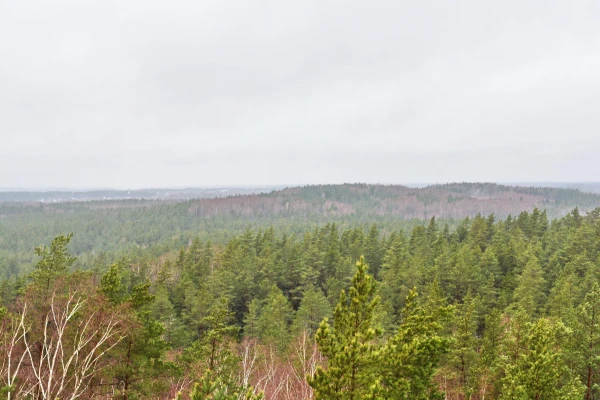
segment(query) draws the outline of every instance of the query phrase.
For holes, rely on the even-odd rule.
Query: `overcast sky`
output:
[[[441,1],[192,0],[0,0],[0,187],[114,187],[119,188],[367,182],[394,183],[465,181],[600,181],[600,0]]]

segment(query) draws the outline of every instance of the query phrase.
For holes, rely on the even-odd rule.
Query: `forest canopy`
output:
[[[78,241],[78,234],[61,236],[31,252],[35,264],[31,272],[11,274],[1,281],[0,386],[9,398],[47,398],[264,399],[399,399],[555,399],[598,398],[600,381],[600,326],[597,317],[600,306],[600,208],[582,214],[577,207],[560,219],[550,219],[545,211],[535,209],[504,218],[480,214],[447,223],[436,218],[400,229],[376,224],[341,225],[331,221],[291,231],[286,225],[244,228],[219,242],[197,236],[184,243],[174,241],[160,248],[123,252],[113,261],[100,254],[87,258],[85,267],[67,248]],[[73,356],[88,353],[86,360]]]

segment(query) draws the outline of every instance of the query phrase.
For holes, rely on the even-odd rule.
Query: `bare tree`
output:
[[[303,331],[293,344],[289,362],[292,372],[291,376],[294,382],[293,391],[287,398],[313,399],[313,391],[307,381],[307,376],[313,376],[318,366],[323,363],[323,358],[316,344],[310,337],[310,335],[307,331]]]
[[[241,354],[240,385],[245,388],[250,387],[251,385],[251,381],[256,369],[256,365],[259,355],[256,342],[254,341],[246,340],[241,343]]]
[[[260,344],[255,341],[243,341],[241,348],[241,384],[245,387],[253,387],[256,393],[263,392],[265,400],[274,400],[279,399],[288,400],[309,399],[313,397],[311,388],[306,381],[306,376],[313,375],[318,365],[322,363],[322,356],[308,332],[303,332],[292,344],[287,357],[278,355],[273,346]]]
[[[22,313],[18,315],[8,313],[0,322],[0,388],[4,387],[5,393],[8,400],[16,399],[21,396],[25,385],[18,380],[22,368],[24,364],[26,354],[24,350],[24,341],[25,337],[30,330],[21,328],[25,326],[25,320],[27,312],[27,307],[23,307]]]
[[[90,398],[90,383],[110,361],[107,357],[108,352],[123,339],[124,333],[121,322],[121,312],[109,309],[99,296],[90,297],[82,291],[75,290],[64,295],[54,291],[43,312],[30,318],[28,311],[30,307],[26,298],[21,302],[17,315],[4,324],[2,347],[5,355],[0,359],[0,370],[2,382],[9,387],[8,398],[12,400],[31,396],[36,399],[45,400]],[[18,380],[19,386],[13,387]]]

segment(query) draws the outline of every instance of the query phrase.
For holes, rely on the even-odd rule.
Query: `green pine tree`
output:
[[[133,314],[130,323],[130,328],[126,337],[114,350],[114,356],[117,362],[106,372],[113,377],[117,398],[125,400],[132,400],[144,398],[152,393],[158,393],[167,390],[165,377],[172,375],[174,371],[174,365],[164,359],[169,344],[164,340],[165,326],[153,317],[151,311],[155,296],[150,293],[151,282],[144,282],[133,285],[129,290],[124,284],[124,272],[121,264],[117,263],[112,265],[102,278],[99,289],[113,304],[129,303]]]
[[[584,393],[584,387],[579,380],[563,362],[561,352],[556,339],[561,326],[542,318],[530,326],[529,331],[525,339],[525,349],[518,356],[513,363],[508,364],[505,368],[505,375],[502,381],[502,392],[498,400],[541,400],[545,399],[562,400],[581,399]]]
[[[584,301],[577,309],[575,327],[574,326],[576,350],[583,373],[582,379],[586,386],[586,391],[585,400],[597,399],[600,394],[600,361],[600,286],[596,282],[590,291],[585,297]]]
[[[304,292],[304,296],[296,313],[293,325],[293,331],[295,334],[299,334],[305,331],[311,335],[315,334],[321,321],[325,318],[330,316],[331,312],[331,308],[329,302],[320,289],[311,287]]]
[[[530,259],[527,263],[522,273],[518,278],[518,285],[514,292],[514,299],[513,308],[519,308],[531,316],[537,316],[545,298],[544,290],[545,282],[543,271],[539,262],[535,255],[530,255]]]
[[[316,341],[320,350],[327,360],[325,367],[319,367],[313,377],[308,377],[308,381],[314,391],[315,400],[359,400],[371,395],[377,384],[376,364],[379,359],[378,347],[376,340],[381,334],[371,326],[375,310],[380,298],[375,295],[375,283],[372,277],[367,274],[367,267],[362,256],[356,265],[357,271],[353,279],[348,296],[343,290],[333,316],[334,322],[332,327],[325,318],[319,328],[316,335]]]
[[[449,358],[449,366],[452,371],[452,375],[457,377],[459,389],[463,397],[467,399],[471,398],[477,389],[476,368],[479,361],[479,356],[477,351],[479,346],[479,341],[476,335],[479,303],[479,299],[473,297],[470,293],[464,298],[464,303],[459,306],[453,322],[453,344]]]
[[[290,326],[293,319],[293,310],[289,302],[280,289],[275,285],[273,285],[269,294],[265,300],[257,321],[257,329],[258,337],[263,343],[274,344],[281,350],[285,349],[289,343],[290,335]]]
[[[452,340],[442,334],[443,327],[442,322],[450,316],[452,308],[447,306],[440,305],[438,299],[432,296],[424,307],[417,304],[417,293],[413,288],[407,296],[402,314],[402,321],[395,336],[389,339],[387,344],[381,352],[379,359],[380,382],[381,386],[377,394],[378,398],[387,399],[426,400],[443,399],[444,396],[433,381],[433,377],[439,367],[441,358],[449,349]]]
[[[39,247],[35,249],[35,254],[41,258],[36,265],[34,270],[31,275],[34,284],[38,286],[45,291],[49,290],[55,278],[66,275],[75,262],[76,258],[69,253],[67,246],[73,236],[72,233],[66,236],[62,235],[55,237],[49,247],[45,246]]]

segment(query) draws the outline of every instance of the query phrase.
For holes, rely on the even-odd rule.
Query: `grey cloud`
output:
[[[119,187],[302,183],[348,181],[401,182],[472,180],[520,181],[543,180],[595,180],[599,172],[594,154],[600,147],[600,115],[596,110],[600,100],[600,3],[596,1],[549,2],[544,0],[495,2],[475,1],[285,1],[172,1],[26,0],[0,4],[0,187],[29,186]]]

